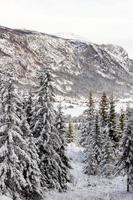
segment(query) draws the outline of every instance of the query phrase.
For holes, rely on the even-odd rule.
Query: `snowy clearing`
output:
[[[74,178],[73,183],[68,186],[69,187],[68,191],[64,193],[60,193],[51,191],[52,192],[47,193],[46,198],[46,200],[133,200],[133,193],[127,193],[126,190],[126,179],[122,177],[112,178],[114,179],[109,179],[91,176],[90,176],[88,181],[88,177],[84,174],[83,175],[83,170],[84,164],[82,163],[83,155],[83,148],[73,143],[71,143],[67,148],[67,154],[69,157],[71,161],[71,165],[73,169],[71,170],[71,174],[72,174]]]

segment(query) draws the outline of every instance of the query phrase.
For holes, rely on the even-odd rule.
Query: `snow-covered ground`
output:
[[[48,200],[133,200],[133,193],[127,193],[126,190],[126,179],[122,177],[120,177],[109,179],[91,176],[89,178],[83,173],[83,169],[84,165],[82,162],[83,156],[83,148],[74,143],[71,143],[67,148],[67,153],[71,161],[71,165],[73,169],[71,170],[71,174],[72,174],[74,178],[73,183],[69,185],[69,188],[67,192],[63,193],[54,192],[52,191],[48,193],[47,194],[45,199]]]
[[[78,117],[82,115],[83,113],[87,108],[87,106],[88,100],[86,99],[82,96],[82,97],[78,99],[78,98],[65,97],[65,98],[59,95],[57,95],[56,98],[56,102],[54,104],[56,110],[58,106],[61,102],[62,109],[65,116],[67,116],[71,115],[71,117]],[[127,107],[133,109],[133,100],[132,96],[129,96],[129,94],[124,94],[128,96],[127,97],[121,98],[116,98],[115,101],[115,109],[117,113],[120,113],[122,109],[125,112],[127,108]],[[95,104],[95,108],[98,110],[99,109],[100,97],[98,97],[94,96],[93,99]]]

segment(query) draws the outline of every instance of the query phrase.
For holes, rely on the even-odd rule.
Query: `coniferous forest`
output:
[[[116,112],[116,103],[113,95],[109,96],[104,92],[99,99],[98,107],[96,104],[92,93],[90,92],[88,100],[87,107],[78,123],[77,129],[75,129],[72,119],[66,120],[63,114],[61,103],[55,110],[54,106],[55,96],[52,84],[52,77],[49,68],[38,72],[38,87],[33,91],[31,90],[28,92],[21,94],[14,79],[11,76],[1,77],[0,98],[0,183],[0,193],[5,195],[8,194],[14,200],[40,200],[45,199],[45,195],[48,191],[55,190],[61,193],[68,192],[68,185],[73,183],[74,179],[72,172],[73,166],[71,166],[71,157],[66,153],[66,149],[73,143],[76,143],[83,148],[83,157],[82,161],[83,165],[82,173],[88,177],[95,176],[108,178],[120,176],[127,177],[126,183],[127,191],[132,191],[133,187],[133,117],[132,112],[128,107],[126,111],[121,110],[120,114]]]
[[[70,167],[69,161],[65,154],[66,139],[65,136],[66,135],[65,124],[62,113],[61,106],[56,112],[53,107],[54,95],[51,83],[51,75],[47,70],[39,72],[38,79],[39,84],[37,90],[33,93],[30,91],[27,96],[20,97],[19,92],[17,89],[15,82],[12,77],[1,78],[0,98],[1,102],[0,127],[0,192],[3,194],[10,194],[13,199],[22,199],[31,200],[33,199],[38,200],[43,198],[43,193],[48,189],[56,189],[61,192],[67,190],[67,182],[70,182],[70,175],[69,171]]]

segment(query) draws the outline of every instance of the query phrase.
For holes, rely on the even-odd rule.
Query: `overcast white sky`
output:
[[[73,33],[89,40],[96,43],[111,43],[120,45],[124,47],[128,52],[130,57],[133,58],[133,0],[0,0],[0,25],[7,26],[13,28],[22,28],[35,30],[53,34],[56,33]]]

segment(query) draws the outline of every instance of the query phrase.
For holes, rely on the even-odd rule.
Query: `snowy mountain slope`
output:
[[[98,45],[81,41],[80,40],[66,39],[55,36],[50,35],[32,31],[20,30],[15,30],[3,27],[0,27],[0,71],[3,73],[7,73],[11,74],[16,77],[16,80],[20,86],[27,88],[28,87],[34,87],[37,82],[36,75],[37,69],[45,67],[50,67],[53,71],[53,77],[54,83],[57,93],[65,97],[87,97],[90,90],[97,94],[103,91],[112,92],[122,97],[124,93],[132,93],[133,83],[133,61],[129,59],[127,54],[124,49],[118,46],[110,45]]]

